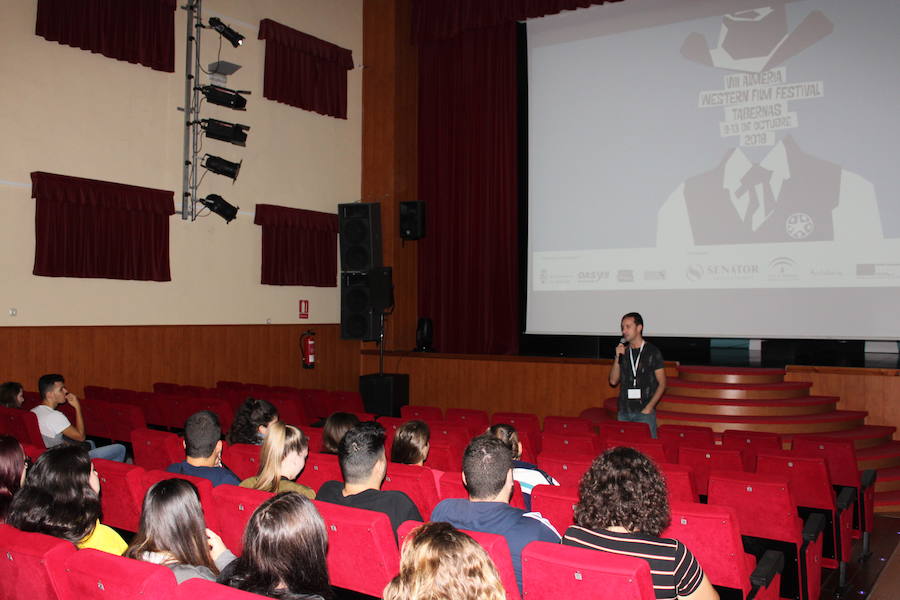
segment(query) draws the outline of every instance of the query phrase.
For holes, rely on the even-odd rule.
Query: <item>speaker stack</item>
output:
[[[366,341],[379,341],[381,330],[381,317],[393,304],[392,269],[382,265],[380,203],[353,203],[339,205],[340,256],[341,262],[341,336],[345,339],[358,339]]]

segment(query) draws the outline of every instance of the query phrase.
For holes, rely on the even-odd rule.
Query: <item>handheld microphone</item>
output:
[[[620,338],[619,343],[627,347],[629,344],[629,343],[624,336]]]

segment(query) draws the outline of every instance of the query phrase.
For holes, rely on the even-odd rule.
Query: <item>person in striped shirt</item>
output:
[[[665,482],[653,462],[641,453],[631,448],[616,447],[597,457],[580,483],[579,500],[574,512],[574,524],[568,528],[562,540],[563,544],[642,558],[649,563],[656,600],[718,600],[718,595],[691,551],[678,540],[658,537],[668,524],[670,515]]]

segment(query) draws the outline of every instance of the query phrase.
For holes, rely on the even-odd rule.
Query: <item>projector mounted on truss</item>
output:
[[[182,205],[181,214],[183,220],[196,220],[199,212],[205,209],[222,217],[228,223],[236,217],[238,209],[217,194],[210,194],[203,198],[198,196],[198,187],[203,178],[197,175],[201,169],[236,180],[240,171],[242,161],[235,162],[222,157],[205,153],[201,158],[202,136],[210,140],[224,141],[238,146],[245,146],[249,126],[213,118],[200,118],[201,94],[207,103],[241,111],[245,110],[246,97],[251,92],[244,90],[233,90],[226,87],[227,77],[235,73],[242,66],[219,59],[208,67],[209,84],[201,86],[200,47],[202,29],[212,29],[225,38],[236,48],[242,44],[245,37],[214,16],[204,26],[202,18],[202,0],[189,0],[182,8],[187,14],[185,85],[185,120]]]

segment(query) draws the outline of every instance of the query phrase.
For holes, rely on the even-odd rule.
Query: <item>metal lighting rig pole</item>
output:
[[[185,88],[184,107],[185,125],[183,147],[184,160],[183,169],[183,190],[181,216],[183,220],[196,219],[197,171],[197,161],[200,135],[199,106],[200,38],[202,27],[201,8],[202,0],[189,0],[182,8],[187,13],[185,64]]]

